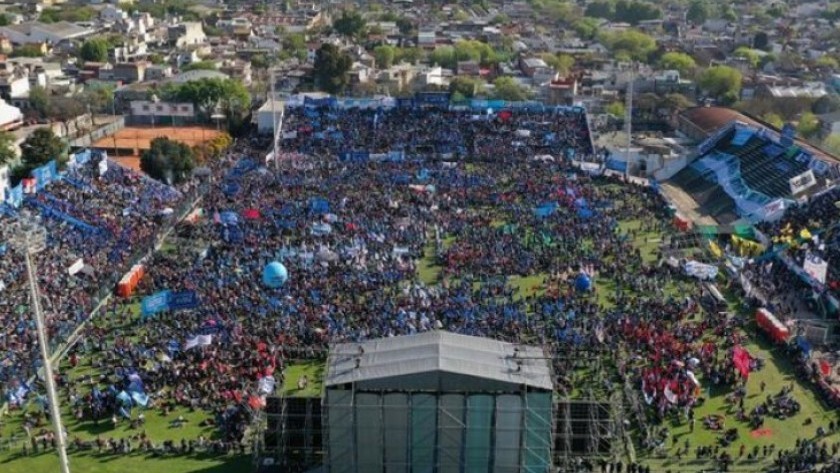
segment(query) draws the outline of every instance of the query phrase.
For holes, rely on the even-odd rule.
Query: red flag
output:
[[[748,379],[750,370],[750,362],[751,358],[748,351],[739,346],[735,346],[733,350],[733,362],[735,366],[739,371],[742,376],[746,379]]]
[[[829,376],[831,372],[831,365],[825,360],[821,360],[820,363],[820,370],[824,376]]]

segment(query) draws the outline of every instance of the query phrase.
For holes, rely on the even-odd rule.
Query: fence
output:
[[[93,143],[101,139],[112,135],[126,126],[125,120],[125,116],[119,116],[116,120],[74,140],[70,142],[72,148],[78,148],[89,147]]]

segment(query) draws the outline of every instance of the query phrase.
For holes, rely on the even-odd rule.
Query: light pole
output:
[[[31,307],[34,312],[37,334],[51,417],[55,435],[61,473],[70,473],[69,464],[66,448],[66,441],[63,428],[47,341],[47,337],[43,314],[41,308],[35,268],[32,256],[46,248],[46,231],[44,227],[38,224],[37,220],[22,214],[20,221],[8,226],[7,235],[9,243],[18,248],[24,253],[31,300]]]

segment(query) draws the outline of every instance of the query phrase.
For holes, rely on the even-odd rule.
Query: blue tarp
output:
[[[220,222],[224,225],[234,225],[238,224],[239,220],[238,221],[238,216],[235,212],[231,211],[225,211],[220,213]]]
[[[322,198],[310,198],[309,201],[309,208],[310,214],[325,214],[330,212],[330,207],[329,203],[326,199]]]

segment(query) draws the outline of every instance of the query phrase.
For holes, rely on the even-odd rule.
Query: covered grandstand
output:
[[[697,149],[699,157],[672,178],[671,182],[686,191],[701,207],[703,211],[721,223],[729,223],[741,219],[752,222],[776,219],[795,201],[824,189],[826,182],[840,175],[840,169],[836,160],[825,152],[794,139],[794,130],[789,125],[779,132],[754,119],[732,110],[715,107],[702,107],[687,111],[681,118],[680,129],[684,133],[702,141]]]

